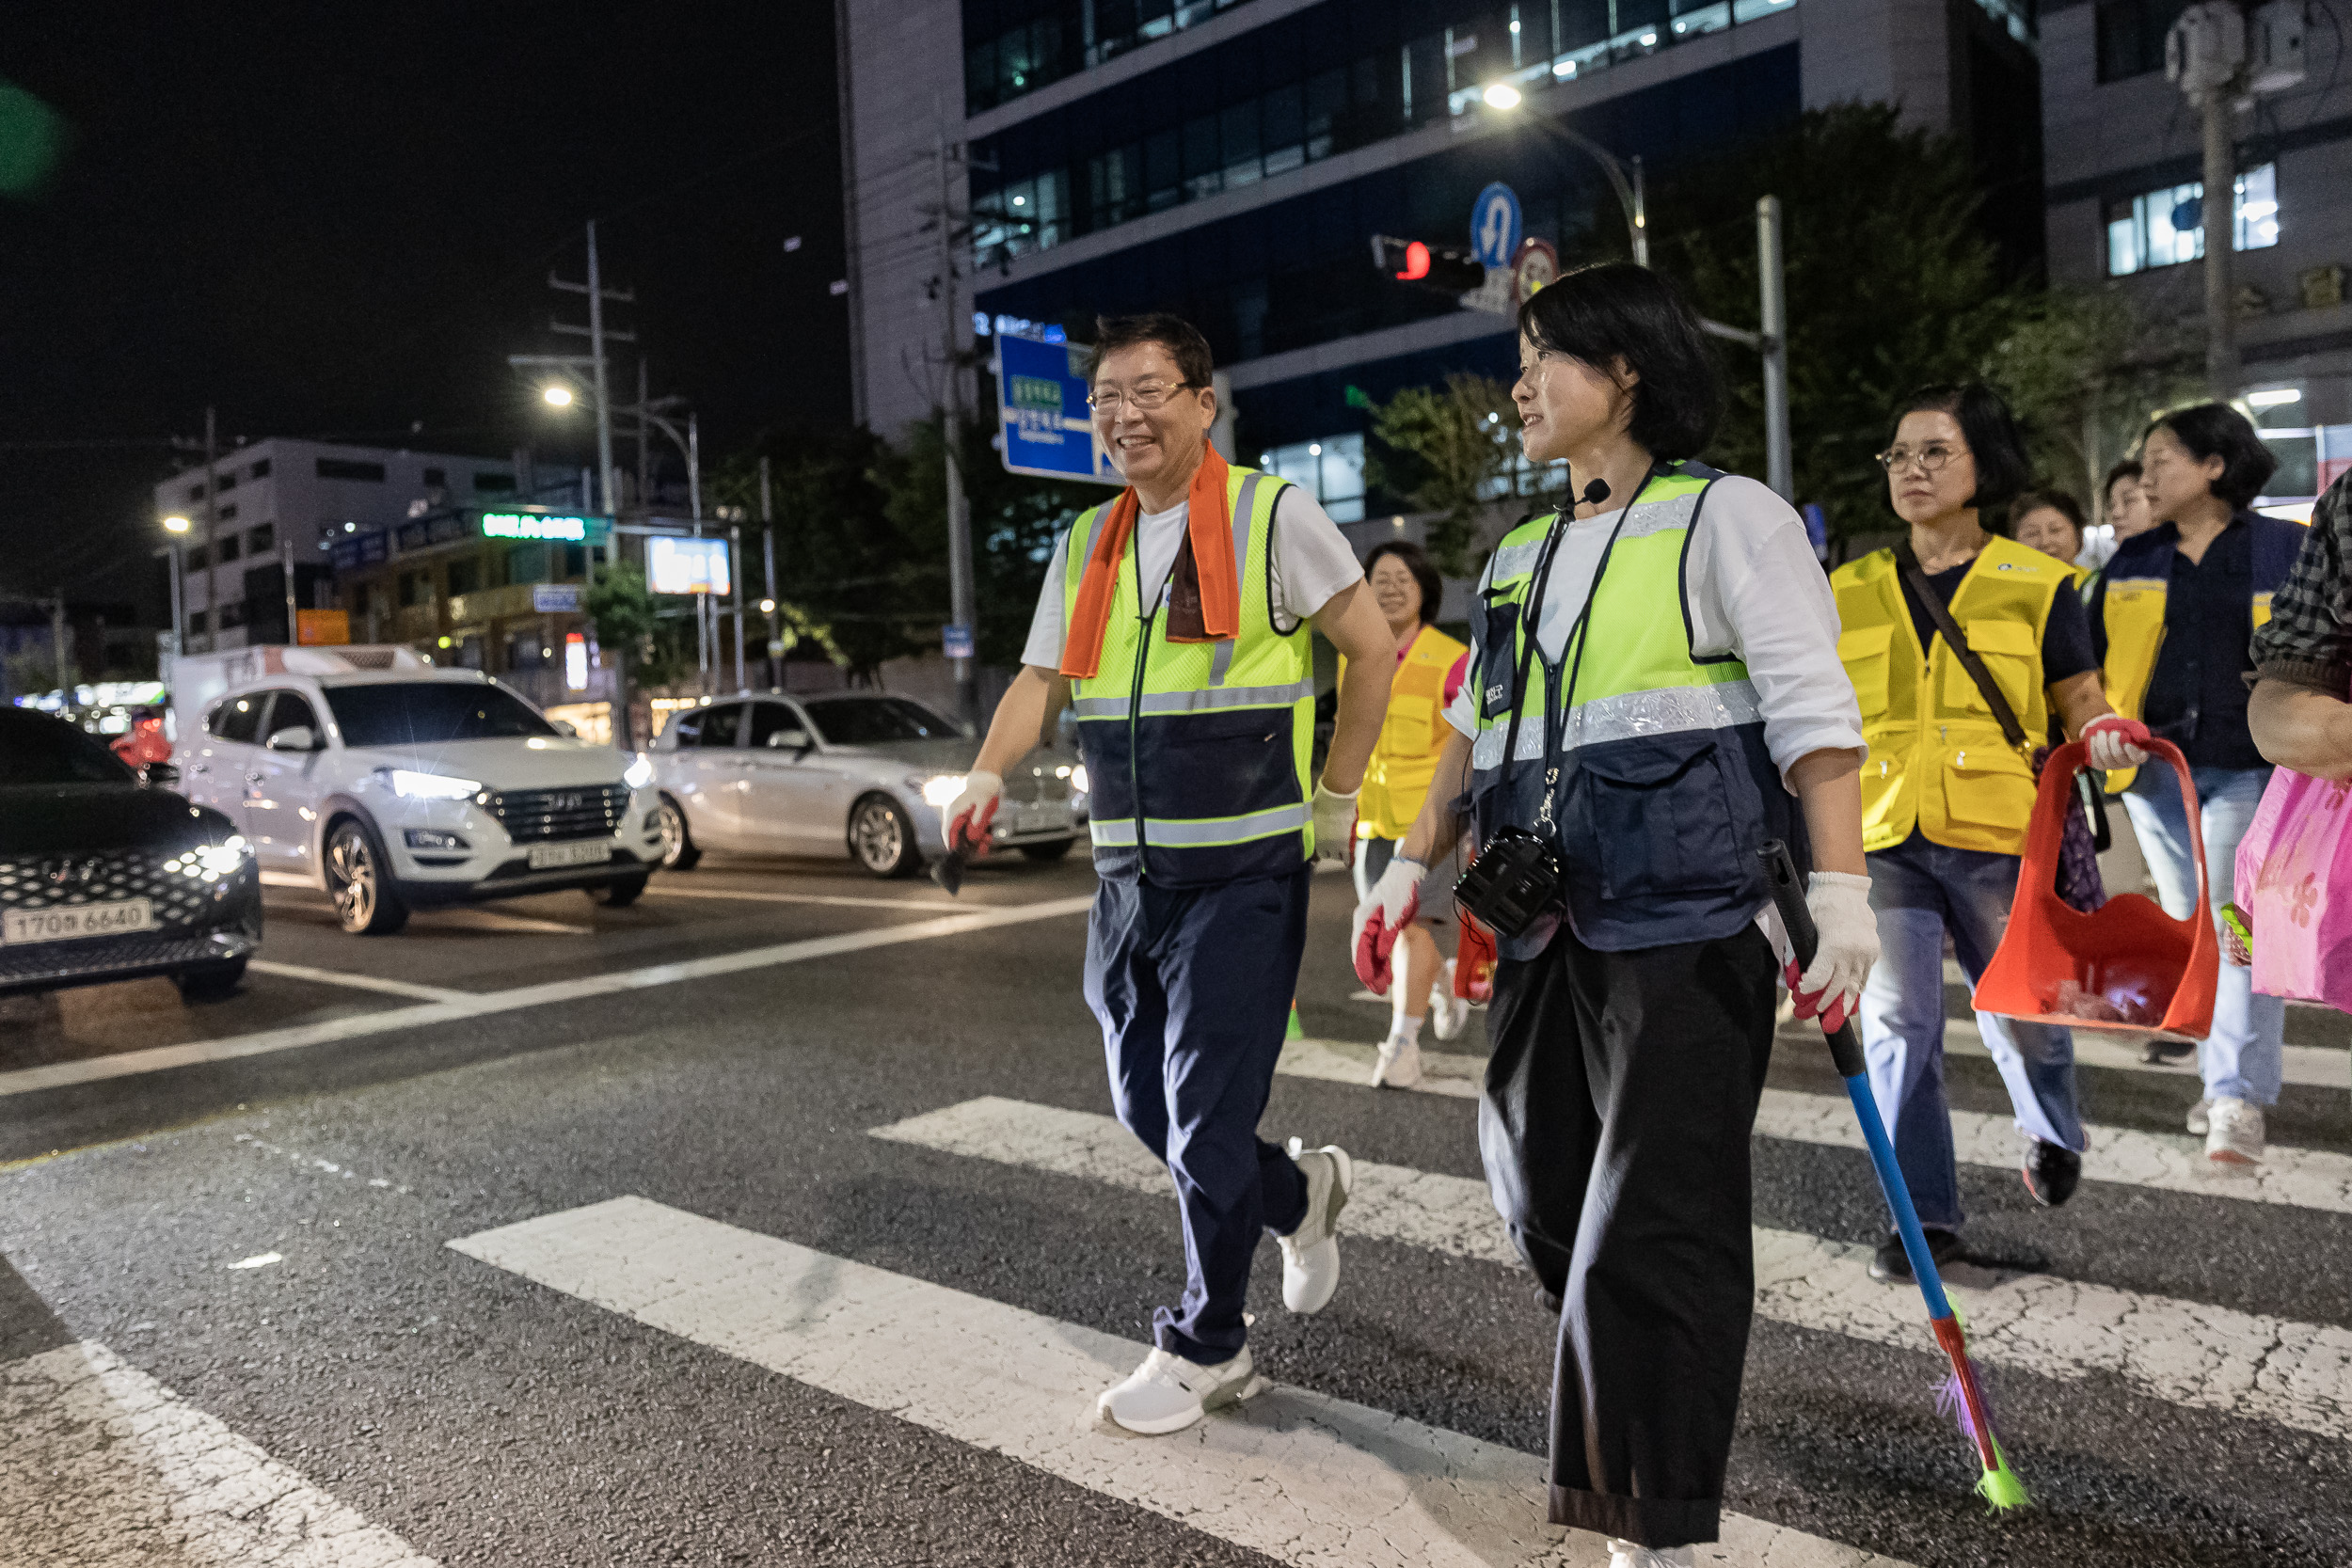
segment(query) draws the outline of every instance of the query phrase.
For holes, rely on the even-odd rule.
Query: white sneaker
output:
[[[1692,1547],[1646,1548],[1628,1541],[1613,1538],[1610,1542],[1611,1552],[1610,1568],[1693,1568],[1694,1560]]]
[[[2265,1119],[2262,1108],[2232,1096],[2212,1099],[2207,1105],[2206,1152],[2208,1160],[2217,1164],[2247,1165],[2262,1164],[2265,1141]]]
[[[1287,1308],[1303,1316],[1320,1311],[1330,1301],[1339,1281],[1340,1260],[1335,1232],[1337,1218],[1348,1200],[1353,1180],[1352,1160],[1338,1145],[1303,1151],[1300,1139],[1293,1138],[1288,1150],[1309,1183],[1306,1214],[1295,1231],[1277,1238],[1283,1259],[1283,1299]]]
[[[1194,1425],[1210,1410],[1252,1397],[1265,1386],[1255,1374],[1251,1354],[1246,1345],[1231,1361],[1207,1367],[1154,1347],[1134,1373],[1098,1397],[1098,1414],[1123,1429],[1145,1436],[1171,1433]]]
[[[1448,959],[1430,991],[1430,1022],[1438,1040],[1449,1041],[1460,1036],[1468,1022],[1470,1011],[1468,999],[1454,994],[1453,981],[1456,960]]]
[[[1400,1044],[1393,1036],[1382,1043],[1371,1079],[1373,1087],[1409,1088],[1420,1083],[1422,1072],[1418,1042]]]
[[[2185,1119],[2185,1128],[2189,1133],[2200,1136],[2205,1136],[2209,1131],[2209,1108],[2211,1103],[2209,1100],[2201,1098],[2188,1109]]]

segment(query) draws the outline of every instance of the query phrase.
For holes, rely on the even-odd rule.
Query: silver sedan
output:
[[[717,700],[674,716],[647,753],[659,786],[664,867],[690,870],[705,849],[850,858],[878,878],[910,876],[945,852],[943,809],[957,797],[978,752],[978,742],[925,705],[896,695],[845,693],[818,696],[746,695]],[[1011,770],[995,821],[994,844],[1041,861],[1060,859],[1088,835],[1086,770],[1073,757],[1041,748]]]

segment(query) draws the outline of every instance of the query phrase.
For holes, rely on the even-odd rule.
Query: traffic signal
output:
[[[1397,279],[1436,291],[1457,295],[1483,288],[1486,269],[1469,251],[1376,234],[1371,239],[1375,265]]]

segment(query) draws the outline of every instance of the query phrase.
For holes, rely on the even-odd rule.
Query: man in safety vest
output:
[[[1229,464],[1206,440],[1216,412],[1208,345],[1193,326],[1169,315],[1103,320],[1089,373],[1094,431],[1130,484],[1115,500],[1082,515],[1056,548],[1023,658],[946,829],[949,849],[985,853],[1006,768],[1041,740],[1065,706],[1073,706],[1089,779],[1098,893],[1089,924],[1084,990],[1104,1030],[1112,1095],[1120,1120],[1169,1166],[1179,1198],[1189,1272],[1180,1306],[1155,1309],[1155,1347],[1134,1374],[1101,1396],[1100,1413],[1132,1433],[1173,1433],[1257,1390],[1242,1306],[1261,1230],[1277,1234],[1284,1259],[1283,1302],[1295,1313],[1321,1310],[1339,1280],[1335,1224],[1353,1180],[1349,1156],[1336,1147],[1285,1149],[1258,1138],[1303,953],[1311,862],[1345,857],[1359,784],[1387,706],[1394,643],[1345,539],[1311,498],[1273,476]],[[1363,671],[1343,690],[1321,785],[1310,782],[1315,697],[1310,622]]]

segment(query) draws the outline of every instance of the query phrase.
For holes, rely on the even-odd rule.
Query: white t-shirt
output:
[[[1749,478],[1728,475],[1709,488],[1688,551],[1686,576],[1694,655],[1735,655],[1746,665],[1760,705],[1768,749],[1783,775],[1795,761],[1816,750],[1845,749],[1866,755],[1855,692],[1836,652],[1839,624],[1833,593],[1798,515],[1767,486]],[[1558,660],[1590,594],[1596,567],[1622,509],[1571,523],[1557,551],[1537,620],[1537,649],[1546,659]],[[1466,680],[1445,715],[1455,729],[1474,738],[1477,696],[1484,681]]]
[[[1279,619],[1290,625],[1311,619],[1342,590],[1363,579],[1363,569],[1345,537],[1318,504],[1295,484],[1283,488],[1275,506],[1272,538],[1274,599]],[[1135,539],[1146,607],[1156,610],[1163,596],[1188,524],[1188,500],[1162,513],[1138,515]],[[1061,661],[1065,639],[1064,598],[1070,532],[1066,530],[1055,547],[1023,656],[1023,663],[1057,671]]]

